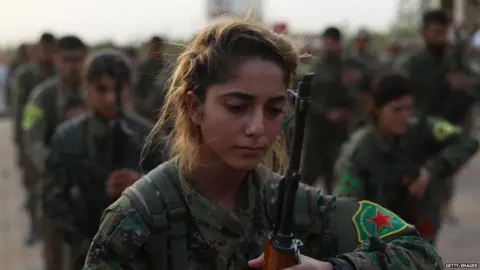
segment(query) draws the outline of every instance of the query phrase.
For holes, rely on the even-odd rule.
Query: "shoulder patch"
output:
[[[384,238],[395,234],[407,228],[410,225],[392,212],[377,204],[369,201],[360,201],[358,209],[352,218],[358,237],[359,243],[362,243],[370,237],[375,236],[380,238]]]
[[[443,120],[436,120],[433,124],[433,128],[432,132],[434,137],[437,141],[442,141],[446,139],[447,139],[453,135],[457,134],[460,132],[460,128],[454,125],[447,121]]]
[[[43,118],[44,116],[44,110],[38,106],[37,106],[33,104],[27,104],[25,108],[24,114],[23,116],[22,127],[24,130],[28,130],[33,126],[35,122]]]
[[[339,176],[339,181],[336,192],[340,194],[350,194],[358,191],[358,189],[360,185],[360,179],[348,173],[341,173]]]

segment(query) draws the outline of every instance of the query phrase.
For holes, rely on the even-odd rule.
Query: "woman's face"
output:
[[[387,103],[380,108],[377,109],[377,126],[383,131],[391,135],[399,135],[403,134],[407,131],[408,127],[408,122],[412,114],[413,108],[413,97],[409,95],[391,101]]]
[[[87,84],[87,100],[91,107],[98,113],[107,119],[111,119],[115,118],[117,109],[116,98],[117,94],[116,90],[117,82],[111,76],[103,75],[98,81]],[[130,101],[130,89],[128,84],[124,84],[122,88],[121,102],[122,108],[126,106]]]
[[[285,118],[285,111],[287,103],[283,72],[279,66],[273,62],[255,59],[251,59],[246,61],[237,68],[235,76],[228,83],[215,85],[208,88],[204,104],[199,104],[191,91],[187,98],[190,116],[193,122],[200,127],[204,142],[201,147],[207,147],[209,152],[217,159],[235,170],[249,170],[256,167],[264,157],[279,133],[282,123]]]

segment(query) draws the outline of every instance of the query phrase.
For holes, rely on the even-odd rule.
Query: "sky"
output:
[[[88,42],[96,42],[104,40],[111,40],[117,43],[126,45],[132,41],[138,41],[149,38],[153,34],[163,35],[172,38],[187,38],[207,24],[207,0],[55,0],[0,0],[0,45],[13,45],[23,41],[35,41],[43,31],[50,31],[56,35],[73,34],[78,35]],[[384,30],[390,26],[395,16],[398,0],[254,0],[262,2],[262,15],[266,23],[283,22],[287,23],[292,32],[319,32],[325,27],[332,24],[343,25],[347,22],[352,28],[365,27],[377,30]]]

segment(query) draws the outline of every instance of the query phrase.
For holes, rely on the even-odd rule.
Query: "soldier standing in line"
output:
[[[478,98],[480,87],[479,81],[473,74],[463,60],[463,55],[453,51],[449,50],[447,35],[451,22],[447,14],[441,10],[427,11],[423,16],[422,28],[420,32],[424,41],[424,49],[401,58],[396,65],[396,69],[400,71],[409,78],[414,88],[415,104],[416,109],[429,115],[442,117],[456,125],[464,126],[466,120],[471,107]],[[449,179],[449,185],[441,192],[445,202],[445,214],[451,215],[448,210],[454,191],[454,179]],[[451,217],[452,222],[456,219]]]
[[[379,67],[379,60],[376,54],[371,52],[369,49],[369,47],[372,38],[371,34],[368,30],[364,29],[360,29],[357,33],[354,39],[353,48],[349,56],[354,59],[362,63],[369,69],[373,71],[378,71]]]
[[[478,142],[470,137],[459,128],[442,119],[425,116],[421,113],[413,116],[413,105],[414,99],[407,79],[395,73],[381,78],[373,89],[373,104],[370,123],[352,135],[350,141],[342,147],[342,152],[336,166],[336,194],[342,196],[351,196],[359,200],[370,200],[392,210],[408,223],[415,225],[424,239],[434,242],[442,222],[440,211],[443,201],[438,194],[448,186],[445,181],[459,170],[478,150]]]
[[[150,119],[155,120],[159,109],[162,104],[157,104],[155,97],[158,91],[163,92],[166,77],[161,75],[167,67],[164,53],[165,51],[165,41],[162,37],[155,36],[150,41],[147,48],[147,55],[145,59],[139,63],[134,75],[133,88],[133,105],[135,110],[144,117]]]
[[[60,125],[53,138],[46,162],[46,180],[42,195],[44,213],[58,229],[70,246],[70,269],[81,269],[90,243],[98,227],[103,210],[120,196],[123,190],[138,179],[144,171],[152,169],[154,165],[161,163],[162,159],[155,160],[154,155],[148,155],[141,161],[141,151],[147,135],[152,125],[149,121],[124,108],[130,103],[130,92],[131,70],[127,59],[119,52],[115,50],[99,51],[88,60],[84,74],[85,99],[89,110],[85,113]]]
[[[54,57],[59,76],[47,80],[37,85],[30,95],[23,114],[24,119],[22,124],[23,128],[23,137],[25,149],[25,153],[37,172],[44,178],[46,157],[50,151],[51,143],[56,127],[61,123],[78,115],[84,111],[83,100],[81,89],[81,69],[87,54],[87,47],[84,42],[77,37],[73,36],[66,36],[59,39],[56,43],[56,49]],[[48,218],[44,216],[42,219],[42,228],[44,243],[43,249],[46,269],[51,270],[57,269],[62,270],[64,254],[63,250],[64,244],[61,234]],[[49,196],[49,194],[43,194],[43,196]]]
[[[12,101],[14,114],[14,137],[17,148],[17,152],[20,164],[23,171],[23,181],[28,197],[26,205],[29,213],[30,221],[30,230],[26,238],[26,243],[31,246],[39,239],[40,221],[39,208],[37,204],[39,200],[38,188],[39,176],[34,167],[28,159],[24,151],[22,133],[23,110],[29,96],[34,87],[38,84],[54,76],[56,72],[53,61],[53,54],[55,50],[55,39],[53,35],[49,33],[44,33],[41,37],[36,47],[35,61],[26,65],[24,65],[17,69],[12,79],[12,89],[13,97]]]
[[[325,30],[322,38],[323,42],[322,55],[312,63],[312,69],[315,74],[312,90],[312,103],[307,120],[307,125],[305,133],[305,148],[302,159],[303,181],[311,186],[319,176],[324,176],[326,191],[330,194],[333,177],[333,167],[341,144],[347,139],[352,121],[352,112],[357,103],[357,97],[360,91],[357,87],[362,83],[364,66],[357,61],[342,56],[341,33],[337,28],[331,27]]]
[[[405,50],[404,46],[401,40],[397,39],[392,39],[394,40],[391,40],[386,49],[383,59],[381,59],[381,64],[382,70],[391,70],[394,68],[394,64],[402,57]]]
[[[11,87],[13,76],[18,68],[23,65],[29,63],[30,59],[30,57],[28,51],[27,44],[23,43],[17,49],[16,55],[15,56],[10,62],[8,68],[7,90],[6,96],[7,106],[9,110],[11,110],[12,102],[12,91]]]

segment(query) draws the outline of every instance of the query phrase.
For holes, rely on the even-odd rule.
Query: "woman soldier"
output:
[[[198,34],[178,59],[161,117],[155,128],[174,122],[174,128],[169,140],[173,158],[150,172],[125,191],[120,199],[105,210],[99,231],[92,241],[84,269],[233,269],[262,268],[264,235],[271,227],[275,194],[279,177],[261,164],[263,159],[271,161],[272,152],[278,159],[277,165],[284,167],[286,163],[280,130],[286,116],[287,104],[286,91],[293,81],[297,66],[297,54],[291,44],[283,37],[260,25],[238,20],[233,20],[211,25]],[[322,195],[321,191],[302,185],[298,191],[296,215],[296,234],[304,241],[302,264],[293,269],[441,269],[442,261],[432,246],[420,239],[415,229],[384,208],[365,201],[340,200]]]
[[[344,147],[337,163],[337,173],[336,194],[340,196],[352,196],[359,200],[370,200],[390,209],[411,224],[415,224],[422,237],[433,242],[441,223],[441,207],[452,190],[450,178],[474,155],[478,147],[477,141],[471,138],[457,127],[441,119],[412,114],[413,96],[406,78],[396,74],[389,74],[380,78],[374,86],[372,97],[371,121],[368,125],[355,133]]]
[[[151,125],[147,121],[124,110],[123,107],[129,102],[130,82],[130,68],[123,56],[115,51],[102,51],[92,56],[87,63],[84,79],[86,105],[90,106],[88,112],[60,125],[53,140],[47,160],[47,177],[43,192],[43,207],[45,215],[61,230],[66,240],[71,245],[71,269],[82,269],[89,245],[98,228],[102,211],[118,198],[124,189],[139,178],[141,151]],[[150,156],[142,165],[144,170],[151,170],[159,160],[153,161]]]

